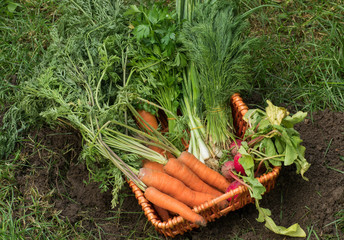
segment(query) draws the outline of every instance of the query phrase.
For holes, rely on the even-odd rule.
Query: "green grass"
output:
[[[19,3],[15,9],[9,8],[12,1],[5,1],[0,2],[0,34],[1,38],[0,45],[0,62],[3,62],[0,66],[0,73],[3,78],[15,84],[22,79],[32,76],[34,67],[40,60],[42,54],[49,45],[50,37],[49,33],[51,25],[55,22],[58,17],[57,6],[58,1],[52,0],[43,0],[19,1]]]
[[[22,168],[24,164],[20,159],[20,152],[18,151],[14,158],[1,162],[0,167],[0,234],[0,239],[10,239],[8,240],[35,238],[46,239],[50,238],[57,239],[66,239],[73,234],[71,226],[68,222],[63,221],[58,217],[58,213],[54,212],[53,207],[49,202],[53,192],[51,192],[43,196],[33,187],[26,192],[22,194],[17,187],[15,177],[15,170]]]
[[[245,10],[263,4],[272,4],[276,7],[267,7],[256,12],[250,19],[252,26],[251,35],[261,37],[262,41],[254,51],[255,61],[253,62],[254,74],[253,88],[251,93],[258,92],[266,99],[270,99],[277,104],[290,105],[310,111],[327,108],[335,110],[344,110],[344,104],[344,21],[344,9],[340,1],[303,1],[299,0],[293,1],[263,1],[244,1],[240,3]]]
[[[33,77],[36,65],[39,64],[45,51],[49,45],[51,39],[50,34],[51,27],[59,16],[57,9],[57,3],[60,1],[50,0],[44,0],[16,1],[6,0],[0,2],[0,79],[0,118],[4,123],[1,127],[9,132],[4,132],[0,128],[0,157],[8,156],[13,151],[15,142],[17,139],[19,132],[27,127],[29,119],[24,117],[18,108],[12,108],[7,114],[3,115],[10,107],[12,104],[22,97],[18,84]]]
[[[91,217],[90,209],[85,208],[82,212],[78,212],[78,220],[73,224],[65,217],[61,216],[61,210],[57,210],[54,205],[57,198],[61,198],[79,205],[77,201],[70,196],[64,194],[67,182],[63,172],[65,165],[69,165],[68,159],[63,160],[61,154],[68,150],[68,146],[57,152],[45,145],[34,137],[28,137],[27,141],[21,144],[31,151],[23,152],[19,150],[12,155],[9,159],[0,161],[0,239],[12,240],[31,239],[100,239],[110,237],[125,237],[128,239],[145,239],[140,237],[142,230],[138,231],[137,229],[142,229],[153,239],[158,238],[158,235],[151,224],[144,220],[145,217],[142,211],[136,212],[127,212],[122,210],[120,205],[118,209],[111,211],[113,216],[106,219]],[[107,223],[112,225],[116,224],[122,228],[120,220],[125,218],[135,219],[136,223],[136,227],[130,226],[126,231],[128,236],[114,235],[105,231]],[[49,186],[40,186],[40,182],[44,180],[45,172],[49,173],[54,172],[57,174],[56,178],[59,183],[58,190],[55,183],[50,183]],[[54,167],[56,160],[63,161],[59,163],[60,169],[56,172],[56,167]],[[38,166],[32,164],[32,159],[40,159]],[[55,182],[48,173],[45,180]],[[147,223],[144,227],[140,226],[143,222]],[[85,226],[93,226],[91,230]],[[17,180],[26,182],[18,183]],[[123,197],[134,197],[132,195]]]

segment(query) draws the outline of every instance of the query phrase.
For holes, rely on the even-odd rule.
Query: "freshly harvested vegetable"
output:
[[[148,133],[153,133],[153,130],[157,130],[159,126],[156,117],[151,113],[144,110],[138,110],[137,113],[139,117],[136,117],[138,126],[142,129],[146,131]],[[168,158],[173,157],[173,155],[169,152],[163,149],[158,147],[159,146],[150,145],[149,148],[162,155],[167,157]]]
[[[187,186],[193,190],[200,192],[208,193],[213,195],[217,197],[221,195],[222,193],[214,188],[210,186],[202,180],[188,167],[185,164],[178,160],[174,158],[170,158],[167,163],[163,168],[165,172],[181,181]]]
[[[221,174],[230,182],[232,182],[234,180],[231,175],[230,172],[234,169],[235,169],[234,165],[234,161],[229,161],[225,162],[222,166],[221,170]]]
[[[240,159],[242,155],[239,153],[237,153],[234,157],[234,167],[237,172],[244,176],[246,175],[245,173],[245,169],[243,167],[239,162],[239,158]]]
[[[142,161],[143,165],[142,163],[143,168],[147,168],[163,172],[164,170],[164,165],[160,163],[152,161],[150,161],[145,159],[143,160]]]
[[[153,93],[149,96],[149,100],[154,100],[158,102],[160,106],[164,109],[167,116],[168,130],[170,134],[178,134],[178,118],[177,111],[179,106],[181,91],[180,85],[182,78],[182,70],[186,64],[184,53],[180,49],[178,45],[177,39],[180,31],[179,24],[176,24],[177,18],[174,10],[158,2],[155,2],[151,5],[142,5],[138,6],[132,5],[129,9],[126,14],[131,17],[131,23],[133,38],[135,39],[141,54],[135,56],[132,62],[133,68],[146,68],[137,76],[145,82],[151,87]]]
[[[219,190],[224,194],[229,183],[221,174],[211,169],[201,162],[191,154],[185,151],[181,153],[173,147],[173,145],[164,138],[159,132],[154,129],[153,128],[151,134],[144,133],[136,129],[131,128],[120,123],[116,123],[121,126],[128,127],[128,129],[133,131],[151,140],[152,141],[147,141],[136,139],[136,140],[128,136],[112,131],[113,134],[110,135],[106,133],[109,137],[104,139],[110,146],[119,149],[130,152],[135,153],[149,160],[158,162],[164,165],[166,165],[168,161],[167,159],[141,144],[142,143],[159,147],[169,150],[176,156],[178,156],[178,159],[191,169],[194,173],[206,183]],[[134,108],[130,108],[136,117],[137,113]]]
[[[282,166],[280,165],[288,166],[292,164],[296,164],[296,173],[301,175],[305,180],[309,180],[304,175],[310,166],[304,156],[305,154],[305,147],[301,146],[302,141],[298,132],[294,129],[294,125],[304,120],[307,115],[308,114],[300,111],[291,116],[289,112],[284,108],[275,106],[268,100],[265,112],[259,109],[251,109],[245,114],[244,119],[248,124],[248,128],[245,134],[245,138],[250,139],[260,139],[260,142],[253,147],[253,151],[259,148],[259,151],[269,157],[266,162],[267,166],[269,162],[272,166]],[[248,146],[246,145],[246,149],[248,150]]]
[[[170,215],[168,211],[168,210],[165,209],[152,203],[154,208],[162,220],[163,221],[168,221],[169,217],[170,219]]]
[[[148,132],[150,128],[158,129],[158,123],[156,117],[151,113],[144,110],[137,110],[138,113],[145,122],[144,122],[139,118],[137,118],[138,124],[142,129],[148,129]]]
[[[185,219],[191,222],[201,226],[206,226],[206,222],[204,218],[200,215],[191,210],[188,206],[172,197],[166,194],[165,194],[153,187],[148,187],[144,193],[145,196],[147,200],[160,207],[176,213],[183,217]]]
[[[206,131],[204,126],[201,120],[200,112],[201,106],[201,96],[198,77],[193,63],[190,63],[190,66],[186,69],[186,73],[184,74],[183,97],[183,104],[181,105],[181,109],[184,117],[188,118],[188,124],[190,131],[190,138],[188,151],[192,154],[203,163],[214,155],[211,151],[211,149],[207,143],[206,145]]]
[[[244,183],[246,182],[239,177],[241,176],[237,176],[236,171],[237,171],[235,167],[235,162],[233,161],[228,161],[224,163],[221,170],[223,176],[225,176],[232,184],[233,180],[234,180],[239,183],[246,186],[249,190],[253,192],[253,190],[251,186],[246,183]],[[246,175],[244,175],[242,173],[241,177]],[[228,191],[228,187],[226,191],[227,193]]]
[[[232,156],[235,156],[238,152],[238,151],[241,146],[241,144],[242,140],[238,139],[236,139],[230,144],[229,148],[231,151]]]
[[[148,186],[154,187],[160,191],[169,195],[184,203],[190,207],[198,206],[214,198],[214,195],[194,191],[187,187],[184,183],[177,179],[163,172],[157,171],[151,169],[141,168],[138,176],[140,180]]]
[[[224,193],[229,185],[230,184],[226,179],[226,178],[219,173],[211,169],[197,159],[195,156],[188,152],[184,151],[179,155],[178,159],[191,169],[195,174],[205,182],[219,190]]]
[[[233,163],[223,168],[226,170],[234,165],[235,169],[241,173],[241,180],[248,186],[251,197],[255,199],[256,206],[259,213],[258,221],[265,222],[266,227],[275,233],[295,237],[306,237],[305,233],[299,225],[295,224],[287,228],[281,226],[277,226],[272,219],[270,210],[259,207],[259,201],[265,190],[264,186],[256,179],[258,173],[262,168],[262,164],[268,171],[273,166],[287,166],[292,164],[296,165],[297,172],[306,180],[308,180],[304,175],[310,165],[304,157],[305,149],[301,144],[302,141],[298,132],[294,129],[294,125],[305,118],[307,114],[302,112],[298,112],[292,116],[289,116],[289,112],[284,108],[275,106],[269,101],[267,101],[268,105],[264,111],[257,109],[249,109],[243,118],[248,124],[245,135],[238,152]],[[226,173],[236,179],[231,170]]]
[[[233,190],[235,189],[241,185],[241,183],[237,181],[233,181],[228,187],[226,191],[227,192],[231,191],[229,190]],[[228,198],[227,201],[230,202],[231,202],[233,198],[234,200],[239,196],[237,195],[236,195],[232,198]]]
[[[187,50],[188,55],[195,67],[199,80],[199,85],[202,96],[204,107],[206,133],[208,142],[210,146],[222,148],[225,146],[230,138],[234,139],[230,123],[232,122],[230,111],[228,104],[230,96],[247,85],[248,68],[249,53],[250,47],[254,40],[244,36],[244,31],[247,26],[247,22],[244,18],[244,15],[238,15],[234,6],[230,1],[220,0],[215,1],[205,1],[195,7],[191,21],[186,21],[182,30],[181,39]]]

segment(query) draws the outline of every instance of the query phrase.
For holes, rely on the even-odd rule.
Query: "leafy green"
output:
[[[205,117],[207,132],[207,137],[210,142],[223,145],[232,135],[229,129],[231,121],[230,116],[230,109],[228,105],[229,99],[232,94],[246,87],[249,74],[247,63],[250,57],[248,51],[255,40],[244,35],[248,24],[242,15],[238,15],[233,4],[227,1],[217,0],[219,1],[205,1],[195,7],[192,20],[184,23],[181,36],[181,40],[186,48],[189,57],[194,64],[196,69],[200,84],[199,85],[205,107]]]
[[[277,234],[284,235],[292,237],[306,237],[306,234],[302,228],[296,223],[291,226],[287,228],[286,228],[282,226],[277,226],[271,217],[271,210],[260,207],[258,202],[256,199],[256,206],[259,212],[259,215],[257,219],[258,222],[264,222],[265,220],[265,226],[270,230]]]
[[[268,118],[268,119],[272,125],[280,125],[282,121],[285,117],[289,115],[289,113],[285,108],[281,107],[274,106],[268,99],[267,101],[268,107],[266,107],[266,114]]]
[[[125,164],[138,168],[137,157],[120,152],[109,151],[101,140],[101,136],[98,131],[110,121],[114,119],[124,122],[125,116],[122,109],[118,103],[118,94],[121,89],[122,78],[126,73],[126,68],[127,63],[125,59],[136,54],[129,37],[129,29],[126,24],[126,20],[123,16],[124,7],[120,1],[94,1],[89,5],[80,0],[64,1],[60,10],[62,15],[57,23],[52,27],[50,32],[52,40],[41,62],[36,68],[36,75],[19,85],[23,97],[11,109],[17,108],[19,112],[24,112],[32,123],[45,122],[52,125],[61,124],[68,124],[79,130],[83,138],[83,150],[81,158],[85,160],[90,171],[92,180],[102,182],[101,187],[105,190],[113,188],[113,204],[118,203],[118,191],[124,183],[123,173],[131,175]],[[123,161],[118,160],[116,153],[120,156]],[[132,120],[127,124],[135,124]]]
[[[297,169],[297,173],[301,175],[305,180],[309,180],[304,175],[310,166],[304,156],[305,154],[305,148],[301,145],[302,141],[298,132],[294,129],[294,125],[304,120],[307,115],[308,114],[300,111],[291,116],[285,108],[275,106],[269,101],[267,101],[268,105],[265,112],[258,109],[251,109],[245,114],[244,119],[248,124],[248,128],[245,134],[246,137],[250,136],[251,139],[257,139],[263,137],[261,144],[258,148],[268,156],[273,156],[278,154],[284,156],[283,161],[282,160],[284,166],[295,164]],[[276,159],[272,158],[268,161],[274,166],[281,166],[280,156]]]
[[[249,154],[246,150],[248,147],[246,142],[242,142],[242,146],[239,148],[239,152],[241,155],[239,162],[244,168],[245,170],[246,176],[241,176],[244,181],[251,187],[249,190],[252,198],[258,199],[262,199],[262,196],[266,190],[265,188],[255,177],[254,170],[255,172],[255,163],[253,158],[251,154]]]
[[[135,69],[140,69],[134,76],[136,80],[128,84],[135,85],[139,82],[145,82],[147,86],[152,88],[148,95],[141,95],[140,98],[144,98],[150,101],[157,102],[165,112],[167,116],[169,134],[171,138],[179,139],[184,135],[182,129],[184,127],[179,118],[177,112],[180,107],[182,72],[187,63],[184,53],[180,49],[180,45],[177,41],[179,30],[179,25],[177,24],[176,13],[165,5],[159,2],[155,2],[146,6],[132,6],[125,14],[131,17],[130,22],[133,38],[137,45],[139,54],[131,60],[131,66]],[[138,104],[135,108],[142,108]]]
[[[292,164],[296,165],[297,173],[301,175],[305,180],[309,180],[304,175],[310,166],[304,157],[306,148],[301,145],[302,141],[298,132],[293,128],[295,124],[301,122],[307,115],[307,113],[299,112],[290,117],[288,112],[285,108],[274,106],[270,101],[266,101],[268,105],[264,111],[257,109],[249,109],[243,118],[247,122],[248,126],[241,146],[239,152],[243,156],[238,160],[245,170],[246,176],[242,176],[243,181],[249,186],[251,197],[255,198],[256,207],[259,212],[257,221],[261,222],[265,222],[265,226],[270,230],[278,234],[295,237],[306,237],[305,233],[299,225],[295,224],[287,228],[281,226],[277,226],[271,217],[271,213],[269,209],[261,208],[259,205],[260,196],[266,191],[255,177],[255,174],[259,172],[262,163],[264,163],[267,171],[273,166],[288,166]]]

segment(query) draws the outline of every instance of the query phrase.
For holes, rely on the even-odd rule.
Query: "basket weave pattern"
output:
[[[193,210],[203,216],[206,221],[209,222],[213,221],[218,218],[227,214],[228,212],[236,210],[254,201],[250,196],[248,189],[244,186],[239,186],[239,187],[224,194],[210,201],[206,202],[199,206],[195,206]],[[171,217],[168,221],[162,221],[149,201],[144,197],[144,193],[131,181],[128,182],[139,204],[142,208],[147,218],[153,225],[157,231],[166,236],[173,237],[179,234],[182,234],[195,228],[199,227],[199,226],[185,220],[180,216]],[[233,118],[233,123],[236,131],[236,135],[240,137],[244,135],[246,128],[246,123],[242,118],[248,110],[247,106],[243,101],[239,94],[234,94],[231,98],[231,106]],[[280,171],[280,167],[274,167],[272,171],[259,177],[258,179],[265,187],[267,192],[273,189],[278,175]],[[229,206],[221,210],[219,209],[217,204],[226,199],[232,199],[229,204]]]

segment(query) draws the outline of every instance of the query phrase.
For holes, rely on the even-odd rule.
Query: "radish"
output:
[[[234,173],[236,171],[235,166],[235,162],[233,161],[228,161],[224,163],[221,170],[222,171],[222,175],[226,177],[229,181],[232,181],[226,191],[227,192],[238,187],[238,186],[243,185],[252,190],[252,187],[247,184],[238,176]],[[239,163],[242,169],[243,169],[242,165]],[[231,199],[231,198],[227,200],[230,201]],[[240,157],[238,156],[238,160]],[[245,173],[241,175],[245,175]],[[235,199],[237,196],[234,197],[234,198]],[[241,154],[240,155],[241,157]]]
[[[234,166],[235,170],[239,173],[241,173],[241,175],[246,176],[245,170],[244,170],[243,166],[239,163],[239,159],[240,159],[242,155],[239,153],[237,153],[234,157]]]
[[[238,151],[241,146],[242,140],[236,139],[238,140],[234,140],[230,145],[231,152],[232,156],[233,156],[237,155]]]
[[[234,180],[232,176],[233,174],[232,175],[232,170],[236,169],[235,168],[234,166],[234,162],[232,161],[228,161],[224,163],[221,169],[221,172],[224,177],[231,182]]]
[[[227,192],[231,191],[229,190],[233,190],[235,189],[241,185],[241,183],[237,181],[233,181],[228,187],[226,191]],[[233,198],[229,198],[226,200],[230,202],[232,199]],[[238,196],[238,194],[234,196],[234,201]]]

